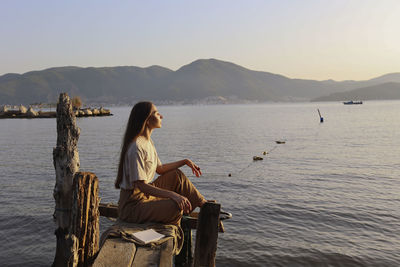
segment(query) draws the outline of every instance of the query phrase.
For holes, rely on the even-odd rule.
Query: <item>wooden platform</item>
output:
[[[150,245],[141,245],[134,242],[135,240],[129,240],[121,236],[121,237],[110,235],[105,232],[102,237],[103,244],[93,264],[94,267],[119,266],[123,267],[138,266],[152,266],[173,267],[173,257],[177,247],[177,243],[175,243],[174,235],[179,229],[175,226],[173,227],[163,229],[165,234],[171,234],[172,236],[153,243]],[[136,232],[144,229],[149,226],[145,226],[143,229],[137,228],[139,224],[132,224],[134,228],[130,228],[128,223],[124,223],[116,229],[126,233],[129,232]]]
[[[179,254],[175,256],[175,266],[215,266],[215,257],[217,245],[218,232],[224,232],[223,222],[219,220],[220,204],[216,203],[207,203],[200,209],[200,213],[193,213],[182,218],[181,224],[184,234],[184,244]],[[100,251],[94,266],[172,266],[173,254],[171,251],[171,244],[166,244],[161,247],[153,247],[153,248],[138,246],[134,244],[124,244],[124,241],[119,240],[107,239]],[[118,216],[117,205],[111,204],[99,203],[99,209],[100,215],[111,218],[115,218]],[[196,244],[194,254],[192,248],[192,229],[196,229]],[[124,257],[117,257],[123,253]]]

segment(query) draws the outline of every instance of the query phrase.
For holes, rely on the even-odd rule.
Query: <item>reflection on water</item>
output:
[[[161,160],[167,162],[189,157],[200,165],[203,171],[203,178],[195,178],[187,167],[183,169],[206,198],[216,199],[235,216],[225,224],[226,232],[218,237],[217,266],[398,266],[400,262],[398,255],[400,247],[400,208],[399,187],[400,101],[380,101],[348,106],[338,103],[318,103],[206,106],[160,106],[159,110],[164,115],[163,128],[154,131],[153,138]],[[53,260],[55,249],[54,225],[52,221],[54,202],[52,195],[55,179],[52,157],[52,150],[56,143],[55,119],[16,120],[0,120],[0,170],[2,174],[0,201],[0,232],[5,244],[11,244],[0,250],[0,258],[12,265],[48,266]],[[100,179],[100,194],[103,202],[118,202],[118,192],[113,186],[121,140],[130,110],[129,108],[112,108],[114,116],[77,119],[81,132],[79,147],[82,170],[95,172]],[[326,122],[319,123],[318,107]],[[100,223],[103,229],[109,222],[103,218]],[[253,161],[253,156],[261,156],[265,160]],[[286,144],[276,144],[275,140],[286,140]]]

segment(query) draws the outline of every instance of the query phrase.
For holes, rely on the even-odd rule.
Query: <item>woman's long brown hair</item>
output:
[[[145,124],[147,120],[150,116],[153,105],[151,102],[137,102],[132,109],[130,115],[127,125],[122,144],[122,147],[120,155],[117,177],[115,181],[115,188],[119,189],[123,176],[123,169],[125,157],[127,150],[129,146],[140,134],[144,130]]]

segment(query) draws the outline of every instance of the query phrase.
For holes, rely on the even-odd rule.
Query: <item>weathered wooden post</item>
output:
[[[192,266],[193,264],[192,242],[192,223],[194,223],[186,218],[182,218],[181,223],[181,227],[183,231],[184,235],[184,239],[183,246],[179,254],[175,256],[175,266]]]
[[[216,255],[218,234],[219,226],[219,217],[221,205],[219,203],[207,202],[201,208],[199,215],[197,226],[196,239],[194,261],[194,266],[198,267],[202,266],[213,267],[215,266],[215,259]]]
[[[70,231],[69,230],[70,235],[76,236],[77,240],[79,240],[78,251],[78,267],[83,266],[91,266],[99,249],[99,205],[100,199],[98,196],[98,179],[94,173],[88,172],[77,172],[74,178],[73,185],[73,194],[72,209]]]
[[[67,94],[64,93],[59,96],[59,102],[57,106],[57,146],[53,151],[53,157],[56,174],[56,184],[54,190],[54,196],[56,204],[54,215],[58,227],[56,231],[57,241],[57,245],[55,259],[52,266],[90,266],[99,249],[99,214],[98,179],[95,174],[88,172],[79,172],[79,156],[77,145],[80,131],[76,124],[75,117],[70,100]]]
[[[79,169],[79,155],[77,146],[80,130],[76,125],[75,116],[72,110],[71,102],[66,92],[59,95],[59,101],[57,105],[57,145],[53,150],[53,159],[56,175],[56,182],[53,194],[55,201],[55,207],[54,218],[58,227],[55,233],[57,238],[56,255],[52,266],[73,266],[76,261],[77,239],[73,236],[69,235],[70,218],[71,212],[73,178],[75,174]]]

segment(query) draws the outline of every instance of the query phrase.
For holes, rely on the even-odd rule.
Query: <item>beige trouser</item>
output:
[[[161,198],[152,196],[147,196],[136,186],[131,190],[120,189],[120,197],[118,205],[119,218],[125,221],[137,223],[154,222],[179,225],[183,214],[183,212],[172,199]],[[164,174],[158,177],[152,184],[157,187],[172,191],[184,196],[190,201],[193,209],[199,206],[204,200],[204,198],[187,177],[179,169],[175,169]]]

